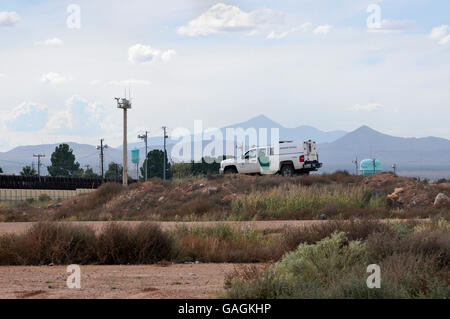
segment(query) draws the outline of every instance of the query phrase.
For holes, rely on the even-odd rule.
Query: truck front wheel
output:
[[[293,166],[291,165],[283,165],[280,171],[280,174],[285,177],[291,177],[293,176],[295,172]]]
[[[226,167],[224,170],[224,174],[237,174],[238,172],[236,168],[237,167],[231,166],[230,167]]]

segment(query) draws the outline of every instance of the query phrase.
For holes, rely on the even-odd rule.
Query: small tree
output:
[[[1,167],[0,168],[0,174],[4,172],[3,171]]]
[[[86,168],[86,170],[84,172],[82,177],[87,178],[99,178],[100,176],[98,174],[94,173],[92,168]]]
[[[23,167],[21,172],[20,173],[21,176],[36,176],[37,174],[36,170],[30,166],[26,166],[24,167]]]
[[[112,162],[108,164],[108,169],[105,173],[105,178],[110,179],[119,180],[122,178],[123,172],[123,166],[117,163],[113,162]]]
[[[156,177],[163,178],[164,160],[166,161],[166,178],[169,179],[172,177],[171,165],[168,160],[167,156],[164,155],[164,151],[160,150],[153,150],[148,153],[147,157],[142,166],[140,170],[141,171],[141,175],[145,177],[145,165],[147,165],[147,177],[149,178]]]
[[[72,149],[70,149],[68,144],[62,144],[55,148],[55,150],[51,156],[51,161],[52,165],[48,167],[48,171],[51,176],[74,177],[80,176],[82,172],[80,169],[80,164],[77,162],[75,162],[75,156]]]

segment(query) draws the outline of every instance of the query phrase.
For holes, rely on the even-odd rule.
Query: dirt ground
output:
[[[69,274],[64,266],[14,266],[0,267],[0,299],[24,298],[51,299],[57,298],[72,299],[96,298],[100,299],[129,298],[134,299],[157,298],[184,299],[211,298],[216,296],[223,288],[225,274],[233,270],[236,264],[174,264],[166,266],[155,265],[135,266],[81,266],[81,289],[67,289],[66,281]]]
[[[226,224],[236,228],[250,228],[258,230],[266,230],[279,229],[285,227],[310,226],[310,225],[322,223],[328,221],[316,220],[295,220],[293,221],[250,221],[228,222],[221,221],[215,222],[154,222],[157,224],[164,230],[169,230],[174,229],[179,226],[193,227],[206,226],[213,226],[219,224]],[[8,223],[0,223],[0,234],[13,233],[23,233],[32,226],[35,222],[10,222]],[[93,221],[87,222],[62,222],[68,224],[69,223],[73,225],[85,225],[91,227],[98,232],[106,225],[111,222]],[[142,222],[136,221],[117,221],[116,223],[135,226]]]

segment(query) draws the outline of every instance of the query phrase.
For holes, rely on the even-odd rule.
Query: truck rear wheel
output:
[[[280,174],[285,177],[290,177],[294,176],[295,171],[294,170],[293,166],[288,164],[289,165],[283,165],[280,171]]]

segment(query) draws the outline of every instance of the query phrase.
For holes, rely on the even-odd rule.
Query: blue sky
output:
[[[160,135],[160,126],[192,128],[194,120],[204,120],[204,127],[219,127],[263,114],[286,126],[311,125],[323,130],[352,130],[363,125],[398,136],[437,136],[450,138],[450,1],[373,0],[365,1],[336,0],[220,1],[198,0],[146,1],[142,0],[46,1],[42,0],[22,1],[0,0],[0,85],[2,92],[0,107],[0,152],[18,145],[75,141],[95,144],[103,136],[111,146],[121,144],[121,114],[115,107],[113,98],[124,94],[124,89],[131,86],[134,104],[129,114],[129,133],[131,142],[140,131],[150,130],[151,135]],[[67,24],[68,6],[74,2],[80,9],[80,28],[70,29]],[[369,29],[366,22],[370,14],[366,11],[370,4],[378,4],[380,11],[379,27]]]

